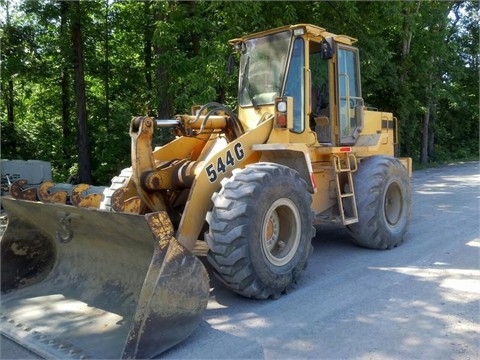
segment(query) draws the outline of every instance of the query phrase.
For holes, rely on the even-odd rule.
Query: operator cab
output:
[[[358,48],[351,46],[356,40],[347,36],[328,33],[325,29],[310,25],[293,25],[255,34],[242,38],[231,40],[230,43],[240,55],[239,102],[239,119],[251,118],[255,113],[259,114],[265,111],[277,111],[273,106],[280,102],[288,103],[294,108],[289,110],[293,119],[279,125],[290,129],[292,142],[303,142],[305,138],[299,135],[314,131],[319,144],[327,146],[348,145],[354,144],[363,128],[363,114],[364,104],[361,92],[359,60]]]

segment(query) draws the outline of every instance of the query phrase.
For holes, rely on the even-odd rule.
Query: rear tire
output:
[[[355,186],[355,192],[359,222],[348,226],[353,235],[353,241],[360,246],[375,249],[388,249],[398,246],[404,239],[410,218],[411,208],[411,193],[410,180],[406,169],[398,159],[385,156],[373,156],[362,161],[359,166],[358,171],[353,174],[353,182]]]
[[[111,204],[111,198],[113,193],[118,189],[130,186],[132,193],[136,194],[136,191],[132,180],[133,171],[131,167],[122,170],[120,174],[114,177],[111,181],[111,186],[104,191],[103,195],[103,199],[100,204],[100,210],[107,211],[113,211]]]
[[[314,236],[313,215],[310,205],[312,201],[305,182],[296,171],[284,166],[268,163],[249,164],[245,169],[234,171],[232,177],[223,181],[221,190],[212,196],[213,208],[207,215],[207,221],[210,225],[206,238],[210,251],[207,257],[214,270],[214,274],[230,289],[244,296],[258,299],[277,298],[296,284],[312,250],[311,240]]]

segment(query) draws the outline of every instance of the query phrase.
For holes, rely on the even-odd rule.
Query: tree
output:
[[[77,128],[79,165],[79,181],[88,184],[92,183],[91,171],[89,138],[88,134],[87,121],[86,95],[85,88],[84,62],[83,45],[82,18],[82,6],[80,1],[70,3],[72,13],[71,34],[73,52],[74,82],[76,105]]]
[[[63,55],[63,59],[61,63],[61,95],[62,135],[63,139],[62,152],[62,157],[63,163],[67,163],[71,153],[69,144],[71,139],[71,123],[70,119],[71,115],[71,103],[70,99],[71,95],[70,93],[71,83],[70,68],[69,66],[72,55],[70,52],[70,42],[65,40],[70,38],[69,35],[68,21],[69,11],[69,3],[63,1],[59,1],[60,9],[60,40],[61,38],[60,47],[60,51]]]
[[[0,101],[2,132],[2,157],[48,160],[52,162],[55,180],[64,181],[77,170],[82,181],[105,184],[124,167],[130,166],[128,127],[132,116],[146,114],[167,118],[177,113],[189,112],[191,105],[219,101],[233,108],[237,106],[237,77],[226,75],[225,66],[231,50],[226,41],[244,34],[295,23],[314,23],[336,34],[347,34],[357,38],[361,57],[363,95],[367,105],[391,112],[399,119],[400,141],[397,155],[412,156],[417,163],[478,156],[478,39],[478,1],[423,1],[383,2],[367,1],[271,2],[249,1],[150,1],[118,0],[88,1],[24,1],[0,0],[5,10],[2,14]],[[167,141],[169,134],[163,133],[156,140],[159,145]]]

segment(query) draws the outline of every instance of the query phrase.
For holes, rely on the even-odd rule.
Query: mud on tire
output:
[[[375,249],[390,249],[403,242],[410,218],[411,208],[411,192],[410,181],[407,170],[397,158],[383,156],[374,156],[363,160],[360,164],[357,172],[353,174],[359,222],[348,226],[353,236],[353,241],[360,246]]]
[[[208,260],[214,269],[214,274],[230,289],[244,296],[261,299],[279,296],[295,285],[305,267],[312,250],[311,240],[316,233],[312,223],[311,198],[305,182],[296,171],[282,165],[266,163],[248,165],[245,169],[234,171],[232,177],[223,181],[221,190],[212,196],[213,208],[207,215],[209,230],[205,236],[210,249]]]

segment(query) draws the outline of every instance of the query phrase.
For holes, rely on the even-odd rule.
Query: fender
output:
[[[297,171],[306,182],[308,191],[312,193],[317,193],[317,188],[314,176],[311,159],[308,146],[300,143],[278,143],[276,144],[257,144],[253,146],[254,150],[263,152],[262,153],[261,161],[266,161],[276,163],[287,166]]]

